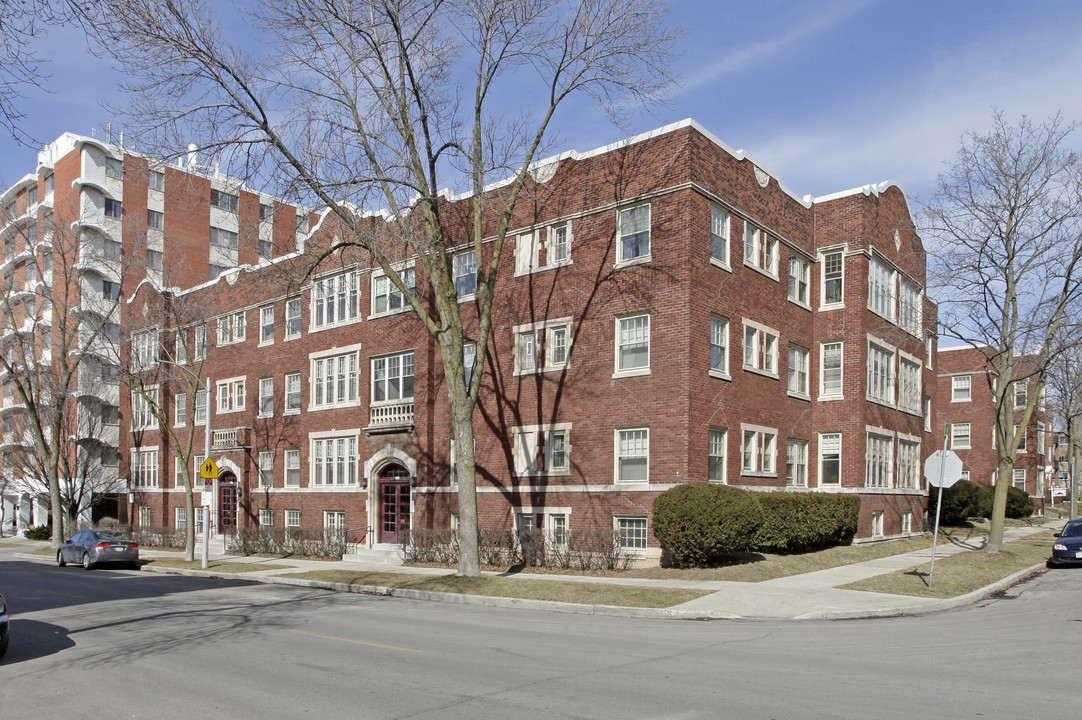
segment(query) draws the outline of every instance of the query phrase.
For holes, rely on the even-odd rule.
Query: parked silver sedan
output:
[[[57,550],[57,564],[62,567],[69,563],[81,564],[87,571],[98,564],[125,564],[132,567],[137,567],[139,558],[139,546],[124,535],[112,532],[96,530],[84,530],[76,533]]]

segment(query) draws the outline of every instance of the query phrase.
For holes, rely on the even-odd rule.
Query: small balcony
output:
[[[370,406],[370,425],[365,428],[365,432],[370,435],[376,434],[412,431],[415,425],[414,416],[414,401]]]
[[[246,448],[250,448],[250,428],[244,427],[236,427],[238,428],[212,429],[212,442],[211,446],[212,450],[225,450]]]

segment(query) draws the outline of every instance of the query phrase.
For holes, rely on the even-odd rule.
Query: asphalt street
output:
[[[854,621],[661,621],[458,605],[130,571],[65,569],[0,552],[0,588],[12,606],[13,646],[0,666],[0,717],[239,718],[351,717],[356,718],[905,718],[915,717],[1074,718],[1079,713],[1071,660],[1082,645],[1082,571],[1053,571],[972,607],[925,616]]]

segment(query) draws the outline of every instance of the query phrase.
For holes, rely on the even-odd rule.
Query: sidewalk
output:
[[[454,569],[397,566],[373,562],[312,560],[239,556],[211,553],[211,560],[258,565],[272,565],[276,568],[236,573],[143,566],[142,571],[199,576],[223,577],[235,580],[298,586],[465,604],[663,619],[846,619],[921,614],[970,604],[1015,583],[1039,570],[1043,565],[1034,566],[975,592],[947,599],[935,599],[838,589],[849,583],[927,563],[932,558],[930,548],[874,560],[755,583],[723,581],[664,580],[652,579],[516,573],[514,578],[708,590],[712,593],[680,605],[661,609],[603,606],[354,585],[287,578],[280,575],[311,570],[339,570],[426,575],[454,575]],[[1045,529],[1060,529],[1063,520],[1049,520],[1039,526],[1006,528],[1004,540],[1011,541]],[[983,543],[940,544],[936,553],[936,559],[978,549]],[[141,550],[142,558],[181,557],[183,552]],[[19,553],[19,558],[45,560],[42,556]],[[32,542],[16,538],[6,538],[5,542]]]

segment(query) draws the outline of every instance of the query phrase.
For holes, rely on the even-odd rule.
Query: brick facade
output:
[[[902,191],[890,183],[819,198],[797,197],[741,152],[734,152],[695,123],[683,122],[588,153],[568,153],[541,165],[517,206],[501,263],[483,383],[475,420],[480,527],[510,529],[518,512],[551,531],[555,522],[572,532],[646,531],[646,556],[658,556],[650,512],[656,495],[679,483],[715,481],[756,490],[851,493],[862,497],[858,539],[897,537],[922,531],[925,496],[919,468],[936,445],[928,415],[935,407],[935,306],[925,295],[925,256]],[[253,253],[259,202],[274,202],[242,189],[237,210],[239,267],[207,283],[213,177],[172,167],[165,174],[164,286],[180,286],[171,312],[138,270],[125,277],[123,363],[132,333],[157,328],[164,358],[173,358],[177,327],[192,344],[196,325],[206,322],[208,351],[199,376],[215,381],[210,403],[218,466],[236,476],[238,526],[284,525],[287,512],[313,530],[338,521],[348,529],[370,527],[365,544],[399,540],[410,528],[447,528],[458,506],[451,468],[451,425],[438,348],[411,312],[381,312],[376,306],[378,268],[354,248],[338,251],[307,277],[309,259],[345,232],[330,215],[312,215],[311,234],[292,236],[297,210],[275,202],[272,263]],[[157,448],[157,485],[134,489],[133,516],[170,528],[184,497],[175,482],[171,440],[157,428],[130,433],[131,394],[121,392],[122,476],[128,476],[131,454]],[[342,297],[348,321],[317,328],[327,289]],[[244,379],[244,408],[220,410],[219,381]],[[244,340],[218,347],[218,322],[244,312]],[[140,257],[140,226],[124,219],[125,251]],[[299,335],[286,338],[287,304],[296,297],[301,306]],[[300,408],[285,410],[286,376],[299,374]],[[273,453],[273,485],[259,487],[260,453]],[[260,379],[273,381],[273,411],[260,413]],[[159,399],[172,411],[178,375],[161,383]],[[148,193],[133,170],[124,209]],[[273,308],[273,342],[261,340],[261,308]],[[463,217],[469,199],[447,199],[444,217]],[[299,456],[296,485],[286,485],[286,452]],[[471,299],[463,309],[468,337],[477,326]],[[385,506],[402,515],[400,527],[385,526]],[[412,362],[412,398],[404,393],[406,362]],[[331,388],[323,375],[332,366],[343,385]],[[216,492],[216,525],[222,524],[220,486]],[[417,287],[425,288],[422,266],[416,263]],[[194,448],[203,447],[202,427],[195,429]],[[316,458],[333,452],[333,470]],[[470,236],[451,222],[451,238]]]

